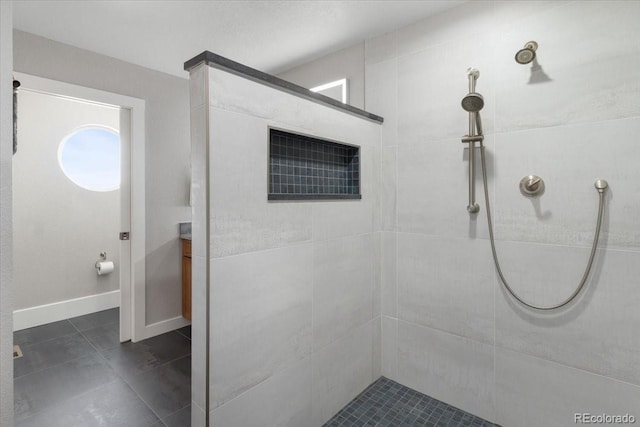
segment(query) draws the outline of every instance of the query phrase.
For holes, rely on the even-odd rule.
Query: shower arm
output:
[[[462,138],[462,143],[469,143],[469,155],[468,159],[469,163],[469,181],[468,185],[469,189],[469,202],[467,207],[468,213],[475,213],[479,212],[479,206],[475,200],[475,142],[479,142],[481,145],[483,139],[481,121],[479,112],[469,112],[469,130],[468,134]],[[475,93],[476,80],[479,76],[479,70],[472,68],[468,69],[469,87],[469,93]]]

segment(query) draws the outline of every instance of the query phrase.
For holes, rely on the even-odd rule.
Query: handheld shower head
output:
[[[472,92],[462,98],[461,105],[464,110],[468,112],[479,112],[483,108],[484,104],[484,100],[482,95],[478,93]]]

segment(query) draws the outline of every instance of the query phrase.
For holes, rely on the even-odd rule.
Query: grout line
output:
[[[530,358],[535,359],[540,361],[558,366],[572,370],[579,371],[587,374],[592,375],[611,381],[618,383],[624,384],[640,390],[640,384],[636,384],[631,382],[612,377],[586,369],[573,366],[563,363],[549,359],[544,358],[539,356],[508,348],[496,345],[495,347],[501,350],[514,353]]]
[[[234,257],[239,257],[241,256],[255,254],[263,252],[272,251],[283,249],[287,249],[304,245],[309,244],[332,242],[349,238],[360,237],[377,233],[385,230],[372,230],[374,229],[359,233],[341,235],[327,238],[313,238],[290,243],[285,245],[253,250],[248,252],[244,252],[214,257],[210,260],[219,260]]]
[[[30,346],[47,342],[56,339],[66,336],[74,334],[77,332],[79,332],[75,327],[67,318],[62,321],[67,322],[71,325],[74,330],[74,332],[67,333],[57,336],[49,338],[39,341],[24,345],[22,344],[15,344],[21,346],[21,348],[31,347]],[[22,330],[13,332],[14,345],[15,343],[15,334],[16,334],[23,331],[23,330],[32,329],[32,328],[28,328]],[[47,324],[43,324],[45,325],[41,325],[33,327],[34,328],[38,328],[39,327],[49,325]],[[52,322],[48,324],[54,323],[58,323],[56,322]]]
[[[118,346],[111,347],[108,349],[99,350],[82,332],[78,330],[76,326],[72,324],[72,325],[89,344],[94,350],[97,354],[100,359],[103,360],[107,367],[113,371],[115,375],[128,385],[128,384],[121,374],[118,372],[103,353],[103,351],[107,351],[115,348]],[[92,329],[86,330],[88,331]],[[111,322],[114,323],[116,322]]]
[[[124,381],[128,383],[127,378],[135,378],[149,373],[160,368],[164,367],[169,364],[185,358],[193,355],[189,353],[164,362],[158,365],[134,374],[123,372],[121,377],[119,372],[109,364],[109,365]],[[108,359],[107,362],[108,364]]]
[[[156,417],[160,422],[161,424],[166,426],[163,419],[160,416],[143,397],[134,389],[132,385],[127,382],[123,378],[122,380],[126,385],[136,396]]]
[[[102,356],[102,355],[95,345],[84,335],[82,331],[81,331],[72,323],[71,322],[72,325],[77,331],[80,335],[94,350],[94,351]]]
[[[394,221],[393,237],[395,246],[393,255],[394,271],[394,307],[395,327],[394,348],[395,352],[394,357],[394,362],[390,373],[395,379],[399,378],[400,365],[399,360],[399,270],[398,266],[399,242],[399,212],[398,208],[399,194],[399,163],[401,146],[399,145],[398,134],[398,121],[396,117],[396,125],[394,131],[395,155],[395,174]],[[399,116],[398,110],[399,102],[399,78],[398,80],[399,71],[398,67],[399,63],[398,55],[397,30],[394,39],[394,57],[395,77],[394,82],[395,104],[396,115]]]
[[[495,346],[495,344],[487,343],[489,342],[482,341],[476,338],[472,338],[467,336],[461,335],[457,333],[443,329],[438,328],[433,326],[429,326],[409,321],[399,318],[397,318],[398,323],[402,322],[411,325],[432,330],[449,335],[453,337],[462,339],[486,346]]]
[[[163,419],[161,419],[162,423],[166,425],[165,420],[176,414],[181,411],[192,405],[191,400],[188,404],[181,408],[173,412],[168,415]]]
[[[460,241],[485,241],[489,242],[490,238],[486,237],[456,236],[418,232],[401,230],[397,230],[396,233],[406,235],[427,237],[436,239]],[[577,245],[554,243],[549,243],[525,240],[516,240],[496,238],[496,244],[506,243],[513,244],[549,247],[569,248],[576,249],[584,249],[588,250],[591,248],[591,244],[587,245]],[[601,246],[600,241],[597,250],[602,251],[630,253],[640,253],[640,249],[631,248],[609,247]],[[493,222],[495,228],[495,217],[493,217],[494,221]]]
[[[109,364],[111,368],[117,375],[136,395],[151,411],[158,419],[162,424],[166,426],[163,419],[159,415],[151,406],[134,388],[130,381],[134,378],[138,378],[142,376],[164,367],[169,364],[176,361],[187,357],[191,357],[191,353],[187,354],[189,355],[182,356],[172,360],[163,363],[159,365],[136,374],[131,375],[125,373],[121,374]],[[167,417],[174,414],[172,413],[167,416]],[[191,404],[191,399],[189,404]]]

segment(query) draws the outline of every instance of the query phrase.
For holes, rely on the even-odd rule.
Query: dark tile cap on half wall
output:
[[[185,71],[190,71],[198,65],[204,63],[214,68],[220,69],[245,78],[306,99],[344,112],[380,124],[384,121],[383,117],[373,114],[318,93],[312,92],[308,89],[277,77],[252,68],[229,59],[208,51],[204,52],[185,62],[184,67]]]

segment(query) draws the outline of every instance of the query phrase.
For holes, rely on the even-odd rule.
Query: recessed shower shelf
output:
[[[269,189],[268,200],[330,200],[361,199],[360,188],[360,178],[359,147],[334,142],[275,129],[270,129],[269,158]]]

